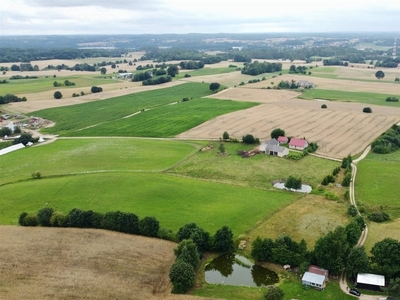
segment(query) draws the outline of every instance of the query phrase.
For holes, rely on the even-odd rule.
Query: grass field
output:
[[[316,89],[309,89],[304,92],[299,98],[308,99],[319,99],[339,101],[352,102],[357,102],[374,105],[391,106],[396,107],[400,107],[400,102],[386,102],[385,99],[394,95],[389,94],[384,94],[364,92],[354,92],[334,90]]]
[[[381,223],[369,222],[368,226],[369,230],[368,233],[368,237],[365,243],[365,248],[368,254],[374,245],[376,243],[386,238],[391,238],[400,241],[400,219],[397,219],[389,222]]]
[[[333,169],[338,166],[338,162],[318,158],[312,156],[308,156],[298,161],[294,161],[284,158],[280,158],[272,156],[259,155],[249,158],[243,158],[237,154],[237,150],[247,150],[252,149],[254,145],[247,146],[241,143],[225,143],[225,150],[230,155],[224,156],[217,155],[219,146],[219,142],[214,142],[212,150],[198,153],[178,165],[169,172],[192,177],[220,181],[253,187],[269,189],[273,189],[272,182],[279,179],[285,179],[291,175],[302,178],[303,182],[315,187],[319,184],[326,175],[331,174]]]
[[[400,151],[389,154],[377,154],[371,153],[363,160],[358,165],[358,170],[355,185],[355,196],[358,201],[364,203],[373,208],[377,208],[381,207],[393,217],[400,217],[400,195],[399,190],[397,187],[399,177],[397,176],[400,164]]]
[[[255,106],[257,104],[228,101],[223,101],[212,99],[198,99],[210,94],[209,85],[198,83],[188,83],[181,85],[164,89],[138,93],[110,99],[78,105],[33,112],[32,114],[37,115],[56,122],[56,126],[42,130],[46,133],[54,133],[63,135],[82,136],[145,136],[160,137],[173,136],[198,125],[218,115]],[[194,99],[172,105],[167,105],[181,101],[184,96]],[[146,109],[146,111],[136,115],[134,114]]]
[[[6,183],[29,179],[34,171],[40,171],[43,176],[51,176],[75,173],[107,171],[126,172],[135,172],[146,171],[150,172],[159,171],[171,167],[185,157],[197,150],[197,146],[193,143],[185,142],[161,140],[131,139],[124,138],[100,139],[95,138],[93,139],[61,139],[49,144],[37,147],[27,148],[2,156],[0,160],[0,167],[2,174],[0,178],[0,185]]]
[[[225,67],[215,68],[209,68],[205,67],[201,69],[191,70],[180,70],[180,74],[176,75],[175,79],[180,79],[186,77],[183,75],[187,74],[189,74],[193,77],[194,76],[196,76],[212,75],[221,74],[235,72],[236,68]]]
[[[31,79],[9,80],[8,79],[9,83],[1,86],[1,95],[10,94],[22,95],[26,93],[30,93],[43,92],[49,90],[53,90],[55,91],[61,87],[54,87],[53,84],[56,80],[59,83],[64,83],[65,80],[70,80],[68,81],[73,82],[77,85],[69,87],[71,88],[86,87],[96,85],[102,85],[119,82],[121,80],[111,79],[106,76],[101,76],[97,73],[92,76],[85,75],[79,76],[75,75],[71,76],[65,76],[53,78],[51,75],[49,78],[41,77],[37,79]],[[64,86],[61,88],[69,88]]]
[[[141,218],[147,216],[154,216],[159,220],[161,226],[175,231],[186,223],[194,222],[205,229],[213,233],[224,225],[230,226],[235,236],[252,228],[255,224],[281,207],[294,201],[300,195],[278,191],[274,192],[186,178],[152,173],[115,173],[109,172],[33,180],[2,186],[0,224],[16,224],[21,211],[36,212],[42,207],[49,206],[57,210],[67,213],[73,208],[103,212],[120,210],[135,213]]]

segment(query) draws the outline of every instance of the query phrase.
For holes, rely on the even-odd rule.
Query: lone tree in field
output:
[[[63,96],[61,92],[60,91],[56,91],[54,94],[54,98],[57,99],[61,99]]]
[[[274,129],[271,133],[271,138],[275,138],[276,139],[280,136],[285,136],[285,131],[279,128]]]
[[[380,80],[381,79],[385,77],[385,75],[383,71],[379,70],[375,73],[376,78]]]
[[[100,69],[100,73],[104,75],[105,74],[107,73],[107,69],[104,67],[103,67]]]
[[[364,109],[363,107],[363,112],[366,113],[372,113],[372,109],[369,107],[365,107]]]
[[[226,130],[223,134],[223,137],[222,135],[223,140],[229,140],[230,138],[229,134]]]
[[[213,92],[217,91],[220,87],[220,84],[215,82],[213,83],[211,83],[209,87],[209,89],[213,91]]]
[[[179,68],[176,66],[171,66],[169,67],[168,67],[167,71],[168,75],[172,76],[170,77],[175,77],[178,73],[179,75]]]

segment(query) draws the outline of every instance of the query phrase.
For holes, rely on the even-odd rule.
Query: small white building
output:
[[[314,287],[319,289],[321,290],[325,287],[325,283],[326,279],[325,276],[309,272],[305,272],[302,278],[302,284],[308,286]]]
[[[382,275],[373,274],[367,273],[358,273],[357,276],[356,284],[357,286],[361,285],[363,286],[378,287],[384,287],[385,285],[385,277]]]

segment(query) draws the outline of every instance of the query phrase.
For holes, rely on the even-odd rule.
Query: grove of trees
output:
[[[275,72],[282,71],[282,64],[280,63],[272,63],[264,62],[260,63],[259,61],[256,61],[252,63],[245,63],[245,64],[241,71],[242,74],[246,74],[255,76],[264,73],[271,73]]]

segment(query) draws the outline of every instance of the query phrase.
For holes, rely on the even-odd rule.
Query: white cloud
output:
[[[257,0],[238,1],[216,0],[149,0],[145,1],[121,0],[14,0],[0,6],[0,35],[23,34],[111,34],[150,33],[227,32],[265,32],[302,31],[306,32],[319,31],[392,31],[397,30],[390,21],[400,14],[400,5],[397,1],[387,0],[375,1],[369,0],[357,1],[342,0],[317,2],[312,0],[294,1],[283,0],[279,1]]]

